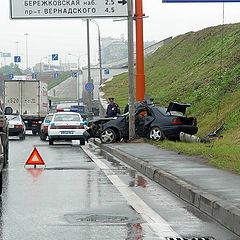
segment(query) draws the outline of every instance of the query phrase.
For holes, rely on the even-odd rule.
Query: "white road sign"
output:
[[[128,7],[127,0],[10,0],[11,18],[14,19],[30,19],[37,18],[35,19],[44,18],[80,18],[111,17],[126,17],[128,14]]]

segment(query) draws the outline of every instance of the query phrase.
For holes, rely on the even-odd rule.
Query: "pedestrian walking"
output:
[[[111,98],[107,98],[109,99],[109,103],[107,107],[106,116],[107,118],[112,117],[117,117],[120,113],[120,109],[117,103],[114,102],[114,98],[113,97],[109,97]]]

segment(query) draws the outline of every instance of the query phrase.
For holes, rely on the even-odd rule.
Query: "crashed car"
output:
[[[198,129],[197,125],[197,121],[195,117],[186,117],[186,109],[191,106],[191,104],[185,103],[171,102],[167,108],[155,106],[151,104],[142,103],[135,106],[136,111],[135,112],[136,119],[135,124],[136,130],[136,134],[141,137],[144,137],[155,140],[161,140],[165,139],[174,140],[178,140],[180,132],[184,132],[192,135],[197,133]],[[122,140],[120,139],[127,140],[129,136],[129,114],[127,113],[115,119],[113,118],[104,118],[93,121],[88,124],[90,128],[86,131],[89,135],[88,138],[91,137],[100,138],[102,143],[112,143]],[[144,118],[144,129],[138,120],[137,122],[139,112],[144,108],[148,114]]]

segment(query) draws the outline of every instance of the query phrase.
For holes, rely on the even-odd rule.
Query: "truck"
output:
[[[4,80],[4,105],[13,108],[13,114],[20,114],[26,126],[26,130],[31,130],[33,135],[37,135],[40,131],[41,124],[48,112],[48,95],[47,84],[38,80]]]

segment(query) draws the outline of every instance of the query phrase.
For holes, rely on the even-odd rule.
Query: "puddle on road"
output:
[[[71,224],[84,224],[88,223],[99,224],[112,224],[114,225],[119,224],[123,224],[125,225],[130,223],[132,224],[136,224],[143,223],[143,221],[141,217],[136,215],[134,216],[116,215],[106,214],[102,214],[90,213],[88,214],[68,214],[64,216],[68,223],[69,222]]]
[[[133,169],[129,169],[129,175],[132,179],[133,180],[129,181],[129,187],[140,187],[145,188],[147,184],[147,182],[145,178],[145,177],[142,176],[137,174],[137,171]]]
[[[113,156],[108,154],[104,154],[106,153],[100,149],[100,150],[97,151],[97,155],[102,157],[111,164],[114,168],[114,172],[119,175],[120,174],[125,175],[129,175],[130,180],[129,178],[128,185],[130,187],[140,187],[145,188],[147,185],[147,181],[144,176],[138,175],[136,170],[131,168],[127,166],[122,164],[120,160],[119,160]],[[96,153],[96,150],[95,151]]]
[[[45,168],[45,170],[51,170],[56,171],[61,170],[65,171],[63,170],[79,170],[90,171],[94,170],[99,171],[99,169],[98,169],[94,166],[92,167],[55,167]]]

